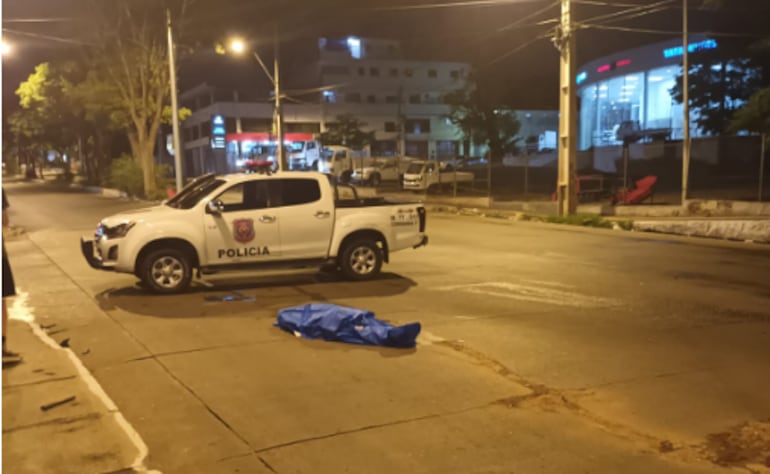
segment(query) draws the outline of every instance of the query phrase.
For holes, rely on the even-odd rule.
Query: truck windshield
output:
[[[208,175],[206,179],[195,180],[187,186],[178,194],[166,203],[167,206],[180,209],[189,209],[198,204],[200,200],[225,183],[223,179],[217,179],[212,175]]]
[[[414,164],[410,164],[406,172],[406,174],[421,174],[424,165],[421,163],[412,163]]]

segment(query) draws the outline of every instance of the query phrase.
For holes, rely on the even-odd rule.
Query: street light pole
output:
[[[558,177],[557,194],[559,215],[564,216],[575,214],[577,209],[576,180],[576,143],[577,127],[576,114],[577,104],[574,84],[575,78],[575,33],[572,27],[571,14],[571,0],[561,0],[561,24],[555,39],[555,43],[560,52],[560,102],[559,125]]]
[[[179,127],[179,120],[176,71],[174,48],[170,10],[166,9],[167,25],[168,51],[168,58],[170,79],[172,119],[172,128],[176,185],[176,189],[178,193],[183,188],[182,163],[181,149]]]
[[[681,204],[685,207],[688,196],[688,188],[691,144],[690,141],[690,119],[689,96],[689,54],[688,33],[688,0],[683,0],[683,80],[683,136],[682,165],[682,189]]]
[[[274,78],[275,112],[275,125],[278,144],[277,149],[278,166],[280,171],[284,171],[288,169],[284,148],[283,112],[282,112],[279,65],[279,56],[280,52],[277,32],[277,28],[274,24]]]

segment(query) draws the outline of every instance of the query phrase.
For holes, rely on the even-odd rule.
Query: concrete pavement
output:
[[[40,227],[26,239],[9,242],[19,283],[36,318],[59,341],[70,338],[70,345],[150,446],[149,464],[166,472],[542,472],[725,472],[702,459],[716,459],[742,466],[739,456],[748,454],[753,464],[762,464],[764,445],[750,445],[767,425],[759,422],[767,411],[765,364],[767,352],[766,286],[761,280],[765,252],[727,249],[738,244],[676,245],[678,240],[582,229],[433,215],[430,219],[431,247],[395,256],[384,278],[369,283],[319,282],[313,275],[220,280],[186,295],[153,297],[135,290],[133,277],[92,271],[73,248],[79,234],[92,229],[94,217],[67,214],[67,209],[83,209],[93,198],[30,196],[13,200],[21,216]],[[395,323],[419,319],[428,333],[416,350],[405,352],[298,340],[272,327],[277,308],[315,300],[372,308]],[[204,303],[204,295],[236,287],[256,298],[257,303]],[[100,201],[111,209],[119,204]]]
[[[69,474],[122,472],[148,472],[144,465],[147,449],[141,439],[71,350],[60,347],[37,323],[26,320],[30,317],[22,299],[17,299],[10,312],[12,319],[8,326],[9,345],[24,358],[20,363],[3,365],[2,399],[3,415],[3,471],[22,474],[55,473]]]

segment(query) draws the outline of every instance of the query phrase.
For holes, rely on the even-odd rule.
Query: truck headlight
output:
[[[104,238],[108,239],[123,238],[135,224],[135,222],[129,222],[128,221],[112,227],[105,226],[103,225],[99,227],[102,229],[102,234]]]

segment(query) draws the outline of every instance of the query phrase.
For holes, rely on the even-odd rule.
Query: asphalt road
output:
[[[38,184],[5,184],[12,206],[11,221],[28,233],[7,243],[18,282],[31,313],[59,339],[65,338],[150,447],[149,466],[170,473],[254,472],[303,473],[371,472],[546,473],[581,472],[727,472],[731,466],[770,471],[770,249],[761,246],[436,214],[428,217],[429,247],[396,253],[377,280],[355,284],[313,271],[252,275],[223,275],[198,283],[190,293],[172,296],[148,296],[135,286],[136,278],[91,270],[79,254],[78,236],[92,232],[101,216],[142,204],[72,192],[57,192]],[[321,301],[366,308],[392,323],[421,322],[424,328],[416,350],[400,350],[301,340],[272,326],[279,308]],[[230,294],[234,289],[256,301],[212,302],[205,297]]]

